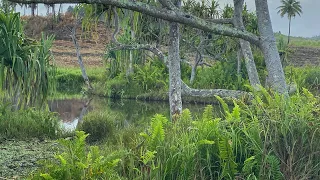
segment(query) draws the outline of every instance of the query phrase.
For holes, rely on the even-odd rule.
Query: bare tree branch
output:
[[[231,98],[240,99],[244,97],[248,97],[251,98],[252,96],[251,94],[247,92],[234,90],[218,89],[195,89],[191,88],[182,81],[182,95],[186,95],[196,97],[212,97],[216,95],[221,97],[224,98]]]
[[[99,4],[110,5],[139,12],[158,18],[187,25],[204,31],[226,36],[237,37],[243,39],[252,43],[260,47],[260,38],[252,33],[223,25],[213,23],[209,21],[184,12],[180,10],[171,10],[164,8],[160,8],[141,2],[137,2],[126,0],[9,0],[12,2],[28,4],[33,3],[59,4],[62,3],[80,3],[95,4]]]
[[[116,38],[116,37],[118,34],[120,30],[119,21],[119,17],[117,12],[116,7],[113,7],[112,9],[114,14],[115,28],[115,30],[112,36],[112,42],[116,44],[120,44],[119,43]]]

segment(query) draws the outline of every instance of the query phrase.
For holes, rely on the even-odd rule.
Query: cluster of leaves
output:
[[[192,86],[195,88],[204,89],[239,89],[243,90],[245,89],[245,85],[249,84],[248,80],[246,80],[247,74],[243,64],[242,69],[242,73],[238,75],[236,71],[235,71],[237,63],[233,62],[221,61],[223,62],[218,62],[214,64],[214,66],[207,68],[198,68],[197,76]]]
[[[120,161],[119,157],[119,153],[110,154],[109,156],[102,156],[98,147],[96,146],[91,146],[88,152],[87,150],[85,140],[87,137],[89,135],[82,131],[77,131],[75,136],[73,140],[62,139],[58,140],[59,144],[62,145],[63,153],[56,155],[54,159],[47,160],[43,162],[44,166],[36,173],[31,176],[32,179],[45,179],[49,180],[56,179],[67,179],[65,180],[74,179],[120,179],[114,169]]]
[[[154,92],[158,92],[162,90],[166,91],[168,85],[167,84],[168,73],[166,67],[165,69],[164,64],[158,61],[150,61],[144,65],[140,66],[136,65],[134,69],[134,73],[128,76],[125,75],[125,73],[119,73],[118,75],[107,80],[106,85],[109,92],[106,94],[110,97],[116,98],[123,97],[135,98],[138,95],[145,93]]]
[[[0,38],[2,42],[0,45],[0,83],[1,91],[5,90],[9,95],[10,97],[20,98],[20,104],[37,106],[35,105],[42,105],[48,96],[55,88],[55,80],[54,82],[55,68],[48,62],[53,60],[50,51],[53,39],[53,36],[46,38],[43,36],[40,42],[33,41],[25,37],[20,19],[19,13],[6,13],[0,10]],[[19,97],[18,93],[22,95]]]
[[[288,83],[294,83],[296,84],[298,89],[302,90],[303,86],[304,87],[315,93],[319,92],[320,88],[320,68],[316,67],[295,67],[289,66],[285,68],[285,72],[288,80]]]

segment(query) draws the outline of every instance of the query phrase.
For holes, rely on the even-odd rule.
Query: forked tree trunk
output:
[[[256,90],[260,89],[259,88],[259,85],[261,85],[256,67],[250,44],[249,42],[244,40],[240,39],[240,44],[243,56],[245,60],[245,63],[249,79],[251,86]],[[243,24],[242,12],[244,0],[234,0],[234,8],[235,6],[234,15],[234,26],[240,29],[245,30],[245,28]]]
[[[264,55],[264,57],[268,73],[268,80],[270,85],[272,89],[282,94],[288,95],[285,78],[280,58],[276,44],[275,38],[273,32],[271,21],[269,13],[267,0],[255,0],[257,19],[258,17],[258,28],[260,33],[261,43],[261,49]]]

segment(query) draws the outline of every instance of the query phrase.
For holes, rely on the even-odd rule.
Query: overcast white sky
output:
[[[312,37],[313,36],[320,35],[320,0],[300,0],[303,11],[302,17],[297,16],[292,22],[291,34],[294,36]],[[280,6],[280,0],[268,0],[269,5],[269,9],[271,16],[274,31],[277,32],[282,31],[280,32],[287,35],[288,29],[288,21],[287,17],[281,18],[279,14],[277,14],[277,7]],[[255,11],[254,5],[255,7],[255,0],[244,0],[248,6],[249,10]],[[227,4],[233,4],[233,0],[217,0],[222,8]],[[46,10],[43,5],[39,7],[39,15],[46,15]],[[69,5],[63,5],[64,12]],[[19,8],[17,8],[23,15],[24,11]],[[25,12],[30,14],[30,8]],[[209,2],[212,0],[204,0]],[[58,5],[55,9],[58,10]]]
[[[320,0],[300,0],[303,12],[302,17],[297,16],[292,20],[291,29],[291,34],[294,36],[312,37],[313,36],[320,35]],[[273,30],[276,32],[281,31],[281,33],[286,34],[288,33],[288,18],[286,17],[281,18],[279,14],[277,14],[277,7],[281,6],[280,0],[268,0],[270,13],[273,26]],[[255,11],[255,0],[245,0],[246,4],[247,4],[249,9]],[[223,7],[226,3],[233,4],[233,0],[219,0],[219,4]]]

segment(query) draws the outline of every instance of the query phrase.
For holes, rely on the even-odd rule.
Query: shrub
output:
[[[286,75],[287,78],[289,83],[293,83],[292,82],[296,83],[299,89],[302,90],[302,88],[306,88],[312,91],[319,91],[320,87],[320,68],[316,67],[298,67],[300,68],[290,66],[285,69]]]
[[[106,112],[89,112],[85,117],[84,115],[83,121],[80,126],[79,129],[84,131],[89,134],[89,138],[88,136],[87,141],[91,143],[94,142],[100,141],[105,139],[108,137],[113,136],[115,126],[114,122],[116,117]]]
[[[62,179],[66,180],[75,179],[120,179],[114,169],[117,165],[122,155],[121,152],[114,153],[107,156],[102,156],[98,147],[96,146],[90,146],[88,152],[86,147],[85,140],[88,135],[81,131],[77,131],[74,140],[69,140],[63,139],[57,140],[62,147],[62,153],[55,156],[55,159],[51,160],[47,160],[42,162],[43,166],[39,171],[30,177],[32,179]]]

